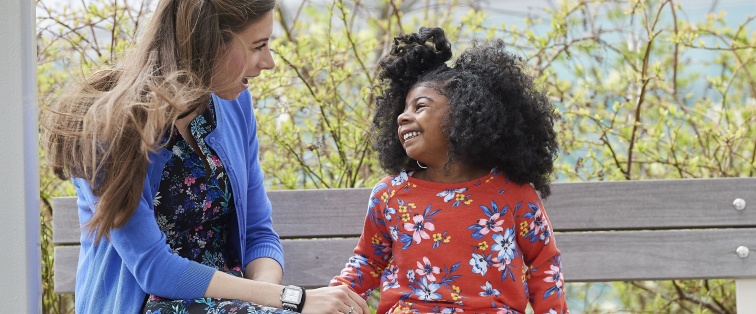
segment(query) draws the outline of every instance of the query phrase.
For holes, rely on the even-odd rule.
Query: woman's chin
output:
[[[241,93],[249,88],[249,79],[243,78],[237,83],[239,84],[235,86],[231,86],[221,91],[213,91],[217,96],[225,100],[234,100],[238,98]]]
[[[237,93],[226,91],[222,92],[217,92],[215,93],[219,98],[230,101],[237,99],[241,93],[242,92],[235,92]]]

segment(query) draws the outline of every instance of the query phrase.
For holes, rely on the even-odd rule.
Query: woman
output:
[[[271,207],[265,193],[259,161],[255,119],[248,87],[250,79],[275,66],[268,45],[272,31],[275,0],[161,0],[146,32],[119,66],[96,73],[61,98],[43,117],[48,161],[60,178],[72,178],[78,195],[79,217],[82,227],[81,248],[76,288],[76,313],[266,312],[292,311],[306,313],[368,313],[366,302],[346,288],[324,288],[305,291],[298,287],[280,285],[283,269],[283,255],[278,235],[272,230],[270,215]]]

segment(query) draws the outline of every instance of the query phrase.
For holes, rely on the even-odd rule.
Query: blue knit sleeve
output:
[[[85,230],[82,239],[82,252],[79,275],[88,278],[81,278],[82,282],[105,282],[113,290],[123,289],[134,282],[146,293],[173,299],[192,299],[204,296],[215,269],[186,259],[172,252],[166,241],[166,237],[157,224],[152,203],[152,188],[146,179],[145,186],[138,206],[134,214],[123,227],[111,230],[109,237],[103,238],[96,244]],[[75,184],[79,198],[79,208],[89,209],[93,213],[97,199],[93,194],[89,185],[85,180],[75,179]],[[82,224],[91,219],[91,215],[82,219]],[[123,271],[112,271],[119,269]]]
[[[284,268],[283,251],[278,234],[273,229],[271,215],[271,204],[267,196],[264,186],[264,178],[259,159],[259,148],[256,121],[252,107],[251,96],[247,90],[238,98],[241,105],[249,109],[248,142],[249,156],[247,162],[248,177],[247,192],[247,199],[248,209],[246,223],[246,229],[247,239],[244,266],[256,258],[266,257],[274,259]]]

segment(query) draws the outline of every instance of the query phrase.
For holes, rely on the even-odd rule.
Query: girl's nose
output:
[[[407,111],[403,111],[397,118],[397,122],[399,125],[403,125],[411,121],[411,117],[409,113]]]

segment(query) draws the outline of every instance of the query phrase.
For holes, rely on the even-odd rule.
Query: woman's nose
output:
[[[264,53],[258,63],[258,67],[261,69],[270,70],[274,68],[275,66],[275,62],[272,57],[271,51],[268,49],[266,53]]]

